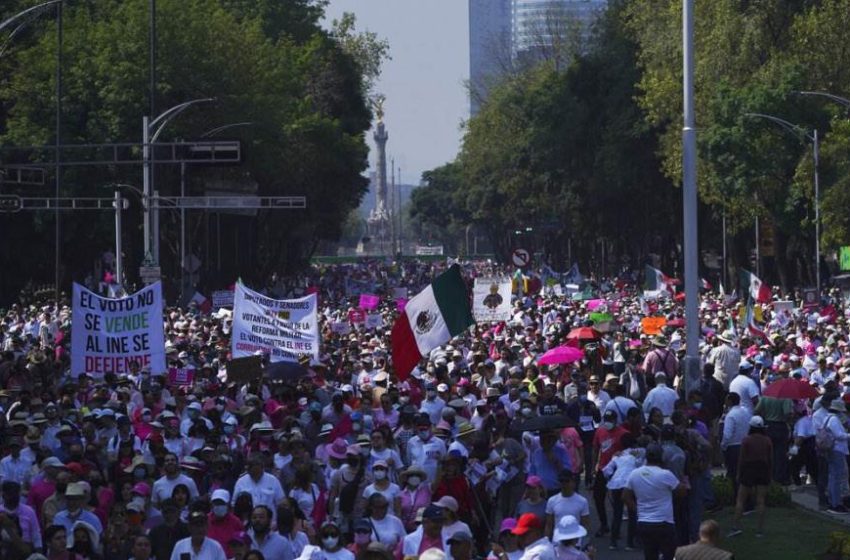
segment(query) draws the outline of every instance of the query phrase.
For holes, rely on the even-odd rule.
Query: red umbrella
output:
[[[667,322],[666,326],[669,326],[675,328],[680,328],[685,326],[685,322],[683,318],[675,318]]]
[[[600,332],[590,327],[573,328],[567,336],[567,339],[573,339],[581,341],[592,341],[599,340],[602,336]]]
[[[563,364],[575,362],[581,359],[584,354],[582,350],[571,346],[559,346],[548,351],[538,360],[538,364],[542,365]]]
[[[791,378],[785,378],[777,381],[768,386],[764,391],[764,396],[785,399],[811,399],[816,398],[819,394],[815,388],[804,381]]]

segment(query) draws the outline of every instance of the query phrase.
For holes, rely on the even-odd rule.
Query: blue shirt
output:
[[[536,475],[541,478],[544,486],[547,490],[556,490],[560,489],[560,483],[558,477],[560,470],[571,470],[571,463],[569,455],[563,447],[556,445],[552,450],[554,455],[560,462],[562,468],[559,470],[548,461],[542,448],[540,448],[534,451],[531,458],[531,474]]]
[[[53,520],[53,525],[60,525],[64,527],[68,535],[72,534],[74,524],[78,521],[82,521],[92,526],[98,534],[103,534],[103,527],[98,517],[93,513],[85,509],[81,509],[76,516],[72,517],[68,510],[62,510],[56,514]]]

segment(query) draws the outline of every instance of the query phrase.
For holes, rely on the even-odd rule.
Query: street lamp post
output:
[[[152,163],[153,157],[152,148],[168,122],[189,107],[195,104],[215,101],[215,98],[199,98],[179,104],[167,110],[151,121],[149,116],[143,116],[142,120],[143,152],[143,168],[144,250],[146,260],[150,256],[155,264],[159,264],[159,249],[158,226],[153,234],[157,237],[152,239],[152,231],[153,227],[150,201],[153,188]]]
[[[699,342],[700,328],[698,312],[699,282],[698,260],[697,197],[697,154],[694,88],[695,55],[694,40],[694,0],[683,0],[683,106],[684,110],[682,135],[683,147],[683,202],[685,298],[686,338],[686,356],[683,364],[686,395],[699,382],[700,374]]]
[[[820,214],[819,169],[819,138],[817,129],[813,129],[811,133],[800,127],[786,120],[770,115],[759,113],[745,113],[747,117],[764,119],[772,122],[787,131],[812,143],[813,154],[814,174],[813,178],[814,186],[815,235],[815,261],[816,287],[819,294],[821,287],[820,260]]]
[[[819,140],[817,130],[813,130],[812,139],[814,152],[813,153],[815,168],[815,196],[818,203],[815,208],[817,237],[816,244],[818,256],[817,270],[818,286],[818,290],[820,290],[820,239],[819,230],[820,226],[819,205],[819,183],[818,179],[819,153]],[[850,99],[826,92],[808,91],[795,91],[794,94],[798,95],[822,97],[844,106],[850,113]]]

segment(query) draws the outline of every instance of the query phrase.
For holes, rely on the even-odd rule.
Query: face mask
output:
[[[612,422],[603,422],[602,426],[608,430],[612,430],[614,427],[614,423]]]
[[[430,435],[430,431],[428,430],[419,430],[418,433],[420,439],[425,440],[429,439]]]
[[[361,533],[357,532],[359,533],[355,533],[354,540],[355,544],[362,546],[367,544],[371,541],[369,533]]]
[[[520,398],[526,398],[529,396],[529,392],[527,391],[521,391],[519,392]]]
[[[225,425],[223,429],[224,433],[229,435],[234,433],[235,431],[235,427],[231,425]]]
[[[324,537],[322,540],[323,546],[327,549],[332,549],[336,547],[338,542],[338,537]]]
[[[399,397],[399,403],[403,405],[409,403],[410,399],[410,397],[406,396],[403,396]]]
[[[387,477],[387,472],[384,470],[376,470],[373,472],[375,480],[383,480]]]
[[[353,423],[352,425],[352,429],[355,431],[360,431],[361,429],[361,424],[359,423]]]
[[[412,487],[418,487],[421,482],[421,477],[415,476],[410,476],[412,477],[408,477],[408,485]]]
[[[218,404],[215,406],[216,410],[220,412],[224,410],[224,405]]]
[[[142,420],[145,422],[150,422],[151,420],[151,415],[147,414],[146,414],[142,416]]]
[[[145,468],[137,468],[133,471],[135,479],[143,479],[146,477],[147,473]]]
[[[521,409],[521,412],[523,416],[529,416],[533,413],[532,412],[531,408],[527,407],[525,407]]]
[[[215,516],[221,518],[227,515],[228,511],[228,507],[225,503],[221,505],[215,505],[212,507],[212,511]]]

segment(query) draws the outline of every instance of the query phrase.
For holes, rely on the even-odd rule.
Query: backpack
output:
[[[353,512],[356,501],[359,494],[359,487],[364,475],[364,468],[362,465],[353,479],[349,482],[345,482],[340,491],[339,500],[339,511],[343,514],[350,514]]]
[[[818,452],[825,453],[829,452],[833,449],[835,442],[835,437],[830,430],[827,429],[830,419],[834,417],[834,415],[828,415],[823,427],[816,431],[815,442],[816,448]]]

